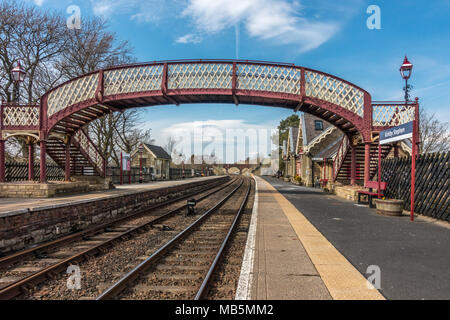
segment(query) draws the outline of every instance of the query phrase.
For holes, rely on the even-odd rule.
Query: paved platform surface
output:
[[[327,240],[291,203],[268,183],[259,177],[255,177],[258,187],[258,199],[257,228],[252,280],[251,298],[259,300],[270,299],[281,300],[296,299],[300,300],[349,299],[385,299],[375,288],[368,288],[366,280]]]
[[[381,287],[380,292],[386,299],[450,299],[450,230],[447,226],[434,223],[426,219],[417,218],[415,222],[410,222],[408,217],[388,217],[377,215],[375,209],[359,206],[350,201],[333,196],[316,189],[301,187],[270,177],[264,177],[283,197],[286,201],[285,205],[294,207],[304,219],[303,224],[311,224],[362,275],[368,277],[367,267],[373,265],[379,266],[381,273]],[[308,246],[303,242],[312,261],[317,263],[321,259],[320,255],[308,252]],[[279,266],[284,267],[285,263],[291,263],[286,258]],[[280,229],[279,235],[284,235],[284,229]],[[341,268],[337,267],[335,272],[339,272]],[[331,291],[322,275],[327,288]]]
[[[117,186],[115,189],[104,191],[62,196],[61,197],[37,199],[35,198],[28,199],[6,198],[0,198],[0,214],[16,210],[19,210],[43,207],[54,205],[63,204],[84,200],[106,198],[112,196],[125,194],[129,193],[162,188],[185,184],[201,180],[218,178],[216,175],[211,177],[202,177],[183,180],[165,181],[157,181],[149,183]]]

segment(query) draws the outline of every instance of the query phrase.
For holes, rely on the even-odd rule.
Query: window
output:
[[[319,131],[323,131],[323,121],[319,120],[315,120],[315,130]]]

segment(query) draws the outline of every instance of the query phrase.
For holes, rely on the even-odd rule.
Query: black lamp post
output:
[[[411,164],[411,191],[410,198],[411,202],[410,207],[410,220],[414,221],[415,192],[416,156],[418,153],[417,147],[418,125],[418,107],[416,102],[415,117],[413,121],[412,147]],[[409,62],[406,55],[404,61],[400,68],[400,72],[403,79],[405,79],[406,84],[404,89],[405,93],[405,110],[407,109],[407,105],[409,100],[409,91],[412,87],[408,84],[408,80],[411,75],[413,67],[412,63]]]
[[[13,95],[12,99],[14,103],[15,102],[18,103],[20,98],[20,84],[24,81],[26,73],[24,69],[22,67],[20,63],[20,61],[18,61],[17,66],[12,69],[11,72],[12,78],[14,83],[13,90]]]
[[[405,85],[404,89],[405,93],[405,104],[407,104],[409,100],[409,92],[412,88],[409,84],[408,86],[408,81],[412,73],[413,66],[408,60],[406,56],[405,55],[404,61],[401,67],[400,68],[400,72],[402,77],[405,81]]]
[[[144,149],[143,145],[141,144],[138,149],[139,154],[140,156],[139,160],[140,164],[139,175],[139,183],[143,183],[142,170],[142,157]]]

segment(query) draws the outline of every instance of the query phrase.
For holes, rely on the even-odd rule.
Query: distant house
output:
[[[330,124],[315,116],[305,113],[300,116],[299,128],[289,128],[289,132],[287,144],[287,170],[286,174],[291,177],[296,176],[301,177],[304,184],[308,186],[313,186],[317,181],[324,180],[332,181],[333,177],[333,161],[343,136],[342,132]]]
[[[171,157],[162,147],[154,145],[142,143],[131,153],[131,163],[133,167],[139,167],[142,157],[142,167],[145,172],[149,172],[154,174],[155,179],[170,179],[170,167]],[[139,147],[142,147],[143,151],[141,156],[139,151]]]
[[[287,166],[285,174],[290,177],[299,176],[306,186],[314,186],[318,182],[326,180],[328,183],[333,182],[334,176],[334,161],[344,135],[342,131],[323,120],[310,114],[305,113],[300,116],[299,128],[293,127],[289,128],[289,134],[285,146],[284,158]],[[398,144],[398,147],[392,149],[387,157],[402,156],[410,154],[411,150],[411,142],[407,140]]]

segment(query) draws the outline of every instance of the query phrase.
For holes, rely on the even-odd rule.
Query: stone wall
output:
[[[339,197],[343,198],[347,200],[356,201],[358,200],[358,190],[366,190],[360,186],[335,186],[334,189],[334,193]]]
[[[222,183],[229,180],[228,176],[210,180],[198,181],[176,186],[146,191],[131,191],[124,195],[105,196],[104,198],[78,201],[70,203],[32,209],[18,210],[0,214],[0,255],[14,251],[23,249],[27,247],[64,236],[73,232],[82,230],[93,225],[106,222],[114,218],[119,218],[150,207],[155,204],[199,190],[207,184],[216,183]]]
[[[92,191],[100,191],[112,189],[114,188],[112,181],[112,177],[107,177],[105,178],[97,176],[73,176],[70,178],[74,181],[79,182],[88,182],[89,184],[89,190]]]
[[[31,182],[3,183],[0,184],[0,197],[13,198],[49,198],[64,194],[84,193],[90,191],[89,182],[83,182],[51,182],[46,184],[42,184]]]

